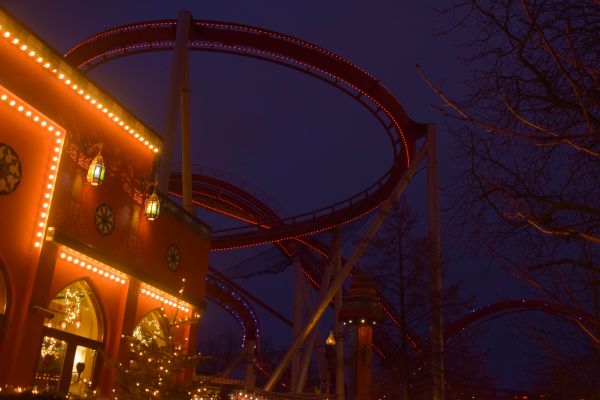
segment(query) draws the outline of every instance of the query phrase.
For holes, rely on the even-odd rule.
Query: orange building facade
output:
[[[0,10],[0,385],[33,386],[65,392],[80,392],[85,382],[107,393],[114,384],[114,364],[128,358],[122,335],[132,336],[150,328],[163,313],[195,319],[204,311],[204,297],[211,229],[162,195],[160,215],[154,222],[146,219],[144,207],[161,152],[162,140],[95,84],[64,62],[62,57],[12,18]],[[88,182],[88,168],[98,153],[103,157],[106,174],[101,185],[95,186]],[[196,328],[192,323],[186,329],[188,352],[195,353]],[[184,281],[184,294],[178,294]]]

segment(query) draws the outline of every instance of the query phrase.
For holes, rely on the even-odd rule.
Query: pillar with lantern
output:
[[[345,327],[349,328],[349,394],[349,400],[372,400],[372,348],[373,328],[384,319],[384,311],[381,305],[371,278],[363,273],[358,273],[353,276],[348,293],[344,296],[339,317]]]

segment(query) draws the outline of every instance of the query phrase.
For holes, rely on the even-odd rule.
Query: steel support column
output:
[[[429,260],[430,265],[429,272],[430,298],[430,335],[432,390],[432,400],[444,400],[444,350],[442,312],[442,283],[439,216],[437,163],[437,151],[436,128],[434,124],[429,124],[428,129],[427,150],[428,148],[427,167],[428,211]]]
[[[344,400],[345,393],[344,370],[344,339],[342,323],[339,319],[339,314],[342,304],[342,291],[338,290],[335,294],[334,299],[334,320],[333,324],[334,328],[334,337],[336,341],[335,347],[336,355],[336,366],[335,387],[334,391],[336,400]],[[333,247],[333,258],[332,262],[333,266],[333,276],[338,276],[341,269],[341,235],[340,228],[336,228],[334,232]]]
[[[315,342],[319,332],[319,324],[317,323],[310,333],[304,347],[304,353],[301,357],[301,363],[297,385],[298,386],[292,388],[294,392],[301,393],[304,388],[313,351]],[[322,276],[316,303],[318,305],[320,301],[325,294],[329,287],[331,280],[333,268],[333,260],[329,261]]]
[[[312,316],[298,335],[276,368],[273,372],[265,386],[265,391],[272,391],[292,359],[297,353],[305,339],[324,313],[336,293],[341,289],[346,278],[352,269],[365,252],[371,240],[381,227],[385,219],[391,210],[394,201],[403,191],[415,173],[418,166],[424,157],[426,149],[420,149],[415,157],[411,166],[404,175],[398,182],[390,195],[386,200],[373,220],[368,230],[359,243],[350,257],[343,266],[339,274],[333,282],[323,299],[318,304]]]
[[[293,337],[292,342],[296,341],[302,329],[303,321],[303,308],[305,292],[304,288],[305,284],[305,279],[299,259],[299,255],[295,257],[293,265],[295,273],[294,307],[293,318]],[[300,373],[301,363],[301,353],[295,353],[291,362],[291,391],[297,386]]]
[[[160,165],[158,181],[158,190],[167,194],[171,170],[176,132],[178,112],[183,98],[182,94],[184,86],[187,87],[188,83],[184,81],[188,73],[188,40],[192,23],[192,14],[184,9],[178,12],[176,36],[176,42],[173,54],[167,99],[165,121],[163,131],[163,137],[164,141]],[[182,117],[181,126],[186,125],[189,130],[189,106],[185,118],[183,115],[184,111],[182,106],[181,111]],[[182,154],[189,150],[189,134],[188,137],[187,150],[182,149]],[[183,190],[185,193],[186,188],[184,183]],[[183,123],[186,118],[187,122]]]
[[[194,214],[194,207],[192,201],[192,181],[191,158],[190,110],[189,99],[191,91],[189,80],[189,53],[186,40],[185,45],[182,50],[183,54],[181,85],[181,91],[180,95],[181,99],[180,125],[181,133],[181,152],[182,164],[181,168],[182,174],[182,186],[183,208],[190,213]],[[191,24],[191,14],[189,17]]]

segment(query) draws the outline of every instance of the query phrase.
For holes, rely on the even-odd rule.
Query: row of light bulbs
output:
[[[99,266],[96,262],[93,263],[88,260],[86,260],[84,256],[73,253],[73,254],[64,250],[60,254],[60,258],[75,265],[88,270],[113,281],[124,285],[127,281],[124,277],[112,270],[108,267],[103,265]]]
[[[163,294],[157,292],[146,288],[142,288],[141,293],[146,295],[164,304],[164,305],[168,305],[174,308],[176,308],[186,313],[190,313],[190,308],[183,304],[178,300],[169,295]]]
[[[59,162],[63,144],[63,133],[62,129],[32,107],[7,90],[3,88],[1,90],[0,101],[8,106],[42,128],[47,130],[55,138],[54,146],[52,150],[49,164],[47,178],[44,182],[43,191],[40,210],[36,221],[35,230],[34,247],[39,248],[45,231],[49,209],[56,180]]]
[[[4,27],[0,25],[0,32],[4,31],[1,36],[7,40],[29,56],[33,60],[44,68],[48,70],[56,76],[56,78],[63,82],[93,106],[109,118],[131,136],[136,139],[154,153],[158,153],[159,147],[153,143],[133,128],[126,124],[124,120],[118,116],[95,98],[91,93],[88,93],[69,78],[65,73],[61,72],[47,60],[21,40],[14,34]]]
[[[62,150],[63,140],[61,130],[47,118],[9,92],[4,90],[0,98],[10,106],[44,128],[56,135],[56,145],[53,150],[49,167],[48,181],[44,185],[44,191],[41,203],[41,209],[36,222],[35,236],[33,245],[37,248],[41,248],[41,243],[46,227],[49,208],[57,175],[58,164]],[[157,154],[160,149],[142,135],[132,128],[89,93],[87,93],[63,73],[53,66],[49,61],[0,24],[0,38],[4,38],[30,57],[34,61],[45,69],[49,70],[60,80],[113,121],[150,150]],[[88,170],[87,179],[90,184],[97,186],[104,180],[105,168],[100,151],[92,162]],[[145,201],[145,217],[150,221],[154,221],[160,213],[160,201],[154,190]]]

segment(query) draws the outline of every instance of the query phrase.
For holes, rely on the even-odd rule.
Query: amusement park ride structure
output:
[[[443,346],[467,327],[504,314],[528,310],[539,310],[584,323],[590,323],[593,318],[562,306],[534,300],[505,301],[481,308],[451,323],[442,332],[440,253],[437,184],[436,135],[434,125],[416,123],[408,117],[397,100],[382,83],[354,64],[323,48],[281,33],[234,23],[193,19],[189,12],[181,11],[177,20],[145,21],[122,26],[99,33],[80,42],[66,54],[66,61],[84,73],[106,62],[122,57],[146,52],[173,51],[173,58],[164,129],[165,142],[159,175],[159,189],[181,199],[184,207],[190,211],[197,205],[246,223],[243,227],[213,232],[212,251],[218,251],[271,243],[291,260],[297,261],[300,280],[308,279],[319,293],[312,316],[302,325],[298,319],[290,321],[214,269],[210,269],[207,281],[207,297],[224,308],[237,319],[242,329],[244,353],[260,373],[268,377],[264,391],[273,391],[279,383],[301,393],[304,386],[307,365],[314,341],[311,333],[330,304],[339,312],[344,283],[392,207],[393,202],[407,186],[420,163],[427,157],[428,182],[431,321],[431,335],[427,342],[405,330],[423,365],[428,365],[432,372],[430,399],[453,398],[459,390],[444,378]],[[390,139],[394,157],[393,165],[377,182],[352,197],[320,209],[292,216],[281,216],[262,200],[227,180],[193,171],[190,149],[188,54],[190,50],[238,55],[274,63],[314,77],[353,98],[378,120]],[[260,354],[260,325],[250,301],[257,303],[294,328],[294,342],[278,365],[274,366]],[[367,232],[348,259],[341,259],[338,240],[330,247],[311,235],[334,230],[339,226],[369,214],[379,208]],[[374,327],[372,347],[380,357],[394,359],[398,347],[382,328]],[[340,321],[335,326],[337,367],[336,380],[336,399],[344,399],[343,345]],[[170,171],[178,116],[181,128],[182,172]],[[386,298],[378,297],[387,318],[400,327],[400,319]],[[478,391],[477,398],[512,398],[521,394]],[[291,383],[282,378],[290,362],[292,366]],[[304,356],[298,355],[303,343],[307,343]],[[255,383],[250,371],[246,382],[251,385]]]

